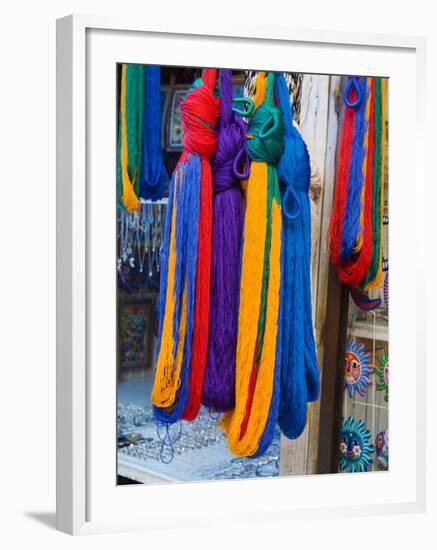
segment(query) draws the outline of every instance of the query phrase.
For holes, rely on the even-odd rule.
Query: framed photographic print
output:
[[[155,529],[165,525],[196,526],[245,518],[324,517],[331,513],[378,514],[424,510],[425,504],[424,373],[423,292],[405,250],[417,250],[417,266],[423,266],[421,239],[424,223],[411,207],[426,195],[420,156],[424,43],[418,38],[262,29],[178,29],[96,17],[71,16],[58,21],[57,56],[58,313],[57,386],[57,526],[70,534],[132,529]],[[407,287],[411,300],[403,300]]]

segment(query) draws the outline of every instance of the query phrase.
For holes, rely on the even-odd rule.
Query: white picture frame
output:
[[[224,513],[229,521],[317,518],[338,514],[357,515],[424,511],[426,499],[425,306],[425,250],[420,235],[427,223],[417,208],[417,197],[426,193],[424,168],[423,95],[425,75],[425,40],[420,37],[309,31],[284,27],[270,28],[231,25],[227,28],[197,25],[181,28],[170,17],[162,25],[120,18],[74,15],[57,21],[57,458],[57,529],[72,534],[165,527],[203,526],[222,521]],[[350,74],[377,74],[390,77],[390,175],[403,191],[408,184],[413,196],[390,191],[391,219],[390,331],[391,363],[402,365],[391,377],[390,473],[378,474],[332,475],[250,481],[228,481],[208,483],[115,487],[115,371],[104,380],[100,363],[104,362],[108,373],[115,364],[115,306],[114,258],[115,242],[114,222],[115,146],[114,90],[108,86],[115,77],[114,61],[204,66],[221,66],[291,70],[289,51],[294,54],[293,71]],[[416,264],[408,275],[401,247],[417,251]],[[402,287],[408,280],[408,304],[402,303]],[[409,96],[408,117],[402,118],[402,103]],[[401,223],[401,212],[409,211],[409,228]],[[420,377],[416,370],[406,378],[406,369],[421,365]],[[164,517],[158,512],[166,502],[171,502]],[[402,86],[402,69],[408,70],[408,81]]]

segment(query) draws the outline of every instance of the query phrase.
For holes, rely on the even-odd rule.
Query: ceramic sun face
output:
[[[365,427],[363,420],[357,420],[351,416],[347,419],[343,418],[342,425],[342,429],[340,437],[340,457],[339,464],[340,470],[344,470],[349,469],[350,472],[366,472],[368,465],[373,463],[371,455],[376,448],[369,442],[371,434]]]
[[[388,401],[389,381],[389,363],[388,350],[385,348],[381,355],[377,359],[377,363],[375,367],[375,370],[378,378],[376,388],[380,391],[385,391],[385,395],[384,397],[385,401]]]
[[[371,385],[370,375],[373,373],[373,367],[369,365],[370,359],[370,354],[364,351],[364,344],[360,343],[360,344],[352,339],[348,341],[345,352],[344,379],[344,386],[347,390],[351,398],[353,398],[356,390],[362,396],[366,396],[367,387]]]
[[[377,458],[376,463],[379,469],[384,470],[388,470],[389,464],[389,438],[388,431],[382,431],[377,434],[375,440],[376,456]]]

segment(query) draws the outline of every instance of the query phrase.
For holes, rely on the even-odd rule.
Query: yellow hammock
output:
[[[270,72],[266,83],[266,73],[260,73],[256,81],[256,92],[254,103],[256,110],[249,125],[248,150],[252,159],[249,179],[243,187],[246,193],[246,204],[240,286],[238,329],[236,356],[236,381],[235,408],[223,416],[221,425],[227,436],[230,451],[239,456],[249,456],[256,453],[260,439],[263,434],[269,413],[273,390],[280,284],[281,216],[279,185],[275,164],[279,161],[283,148],[283,125],[280,113],[274,105],[274,74]],[[259,330],[263,285],[265,294],[265,318],[261,339]],[[261,151],[259,156],[251,154],[251,140],[255,140],[261,150],[265,147],[266,161]],[[256,360],[256,378],[252,371]],[[253,400],[248,408],[248,401],[252,393]],[[257,346],[262,338],[262,348]],[[269,131],[276,126],[276,132]]]
[[[371,289],[376,289],[382,287],[382,274],[383,238],[382,240],[383,228],[384,202],[385,164],[386,133],[387,85],[387,78],[381,78],[381,121],[382,125],[381,132],[381,160],[380,179],[381,183],[380,188],[380,233],[381,237],[380,241],[379,262],[378,269],[374,279],[370,281],[364,286],[364,290],[367,291]]]
[[[139,158],[139,152],[141,145],[137,139],[136,145],[136,156],[132,174],[129,173],[129,162],[133,162],[133,158],[129,161],[128,144],[128,123],[137,125],[141,124],[141,120],[132,120],[132,113],[128,112],[129,106],[127,106],[127,72],[128,68],[126,64],[123,64],[121,70],[120,110],[120,129],[121,149],[120,154],[121,172],[122,194],[122,203],[126,210],[130,212],[137,210],[140,206],[140,202],[135,192],[135,186],[140,173]],[[130,66],[128,70],[139,72],[134,76],[143,79],[143,73],[134,66]],[[134,93],[134,101],[144,102],[144,97],[137,97]],[[141,90],[141,82],[137,82],[134,78],[133,85]],[[138,117],[142,117],[140,108],[138,111]]]

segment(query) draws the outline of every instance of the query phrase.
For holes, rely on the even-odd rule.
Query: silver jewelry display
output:
[[[217,419],[202,408],[200,413],[195,422],[181,422],[171,426],[172,434],[172,439],[176,439],[177,433],[181,431],[172,451],[177,458],[195,450],[193,457],[193,479],[211,480],[262,477],[270,477],[279,475],[279,466],[280,434],[278,429],[271,446],[264,455],[258,458],[237,458],[230,455],[228,459],[212,467],[204,466],[203,462],[200,457],[203,451],[209,447],[227,448],[226,438],[223,431],[217,425]],[[118,427],[119,455],[128,457],[140,465],[147,465],[148,469],[153,469],[153,464],[162,471],[163,466],[160,455],[161,449],[161,441],[157,433],[151,406],[142,406],[138,404],[121,402],[118,406]],[[196,453],[199,452],[199,463],[196,469]]]
[[[152,278],[155,274],[159,273],[159,253],[164,230],[165,216],[168,199],[163,199],[154,202],[141,200],[141,208],[135,212],[128,212],[124,209],[119,209],[118,228],[118,238],[119,246],[117,262],[117,268],[120,273],[126,270],[136,270],[140,273],[147,272],[148,277]]]

